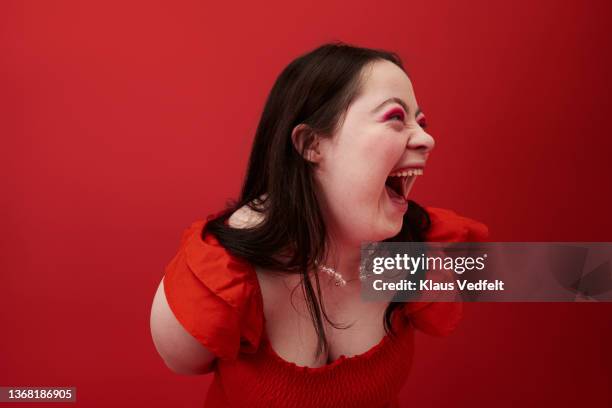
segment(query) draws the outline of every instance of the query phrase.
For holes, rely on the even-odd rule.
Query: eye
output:
[[[404,114],[402,110],[400,109],[395,109],[391,111],[385,116],[385,120],[396,120],[398,119],[403,122],[404,120]]]
[[[424,115],[420,115],[420,116],[417,120],[418,125],[423,129],[427,128],[427,123],[426,119]]]

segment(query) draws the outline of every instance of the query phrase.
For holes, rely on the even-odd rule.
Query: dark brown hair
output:
[[[381,60],[391,61],[406,72],[398,55],[392,52],[358,47],[338,42],[323,45],[295,59],[284,69],[275,82],[267,99],[255,136],[250,156],[245,180],[238,200],[229,200],[224,211],[209,221],[201,234],[212,233],[229,253],[259,267],[303,275],[301,285],[318,338],[317,356],[328,349],[322,317],[334,327],[339,327],[330,321],[323,306],[316,264],[325,260],[327,231],[315,193],[312,163],[304,158],[303,153],[313,140],[307,137],[299,152],[291,139],[292,130],[299,124],[306,124],[312,132],[324,137],[331,137],[341,125],[350,104],[359,94],[363,68],[373,62]],[[409,207],[404,217],[402,229],[396,236],[384,241],[424,241],[424,234],[431,224],[426,209],[409,199]],[[237,210],[245,205],[264,216],[260,225],[235,230],[226,224],[226,220]],[[384,324],[386,332],[392,334],[391,313],[400,304],[392,301],[385,311]],[[314,286],[308,271],[314,271]],[[277,257],[281,253],[286,255],[281,259]]]

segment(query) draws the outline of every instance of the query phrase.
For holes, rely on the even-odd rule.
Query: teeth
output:
[[[423,169],[410,169],[400,172],[391,173],[388,177],[402,177],[419,175],[423,175]]]

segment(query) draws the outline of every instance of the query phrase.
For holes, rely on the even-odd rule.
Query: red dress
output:
[[[392,321],[398,334],[396,338],[385,336],[380,342],[364,353],[350,357],[342,356],[330,364],[318,368],[302,367],[283,359],[273,350],[266,335],[262,296],[254,267],[245,261],[230,255],[210,233],[202,240],[200,234],[205,223],[214,216],[210,215],[204,220],[195,221],[183,233],[179,251],[165,268],[164,289],[170,308],[185,329],[217,357],[214,372],[214,378],[207,395],[204,407],[303,407],[399,407],[397,397],[409,374],[414,348],[414,329],[434,335],[445,335],[454,329],[461,317],[461,303],[439,303],[419,302],[406,303],[394,311]],[[445,209],[426,207],[433,223],[426,240],[436,242],[473,242],[486,240],[488,228],[483,224]]]

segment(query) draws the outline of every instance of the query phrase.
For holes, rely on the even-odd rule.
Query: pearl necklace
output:
[[[334,269],[324,265],[319,265],[315,263],[320,271],[324,272],[334,279],[336,286],[346,286],[347,282],[340,273],[336,272]],[[373,274],[366,274],[363,267],[360,264],[360,272],[359,279],[364,282],[368,276],[373,276]]]
[[[334,279],[336,286],[346,286],[347,282],[340,273],[329,267],[324,265],[319,265],[315,260],[315,266],[317,266],[319,270],[327,274]],[[365,269],[362,262],[360,265],[360,272],[359,277],[360,281],[364,281],[370,276],[374,276],[373,272],[369,274],[365,272]],[[371,243],[367,252],[368,256],[372,256],[379,244],[378,242]]]

